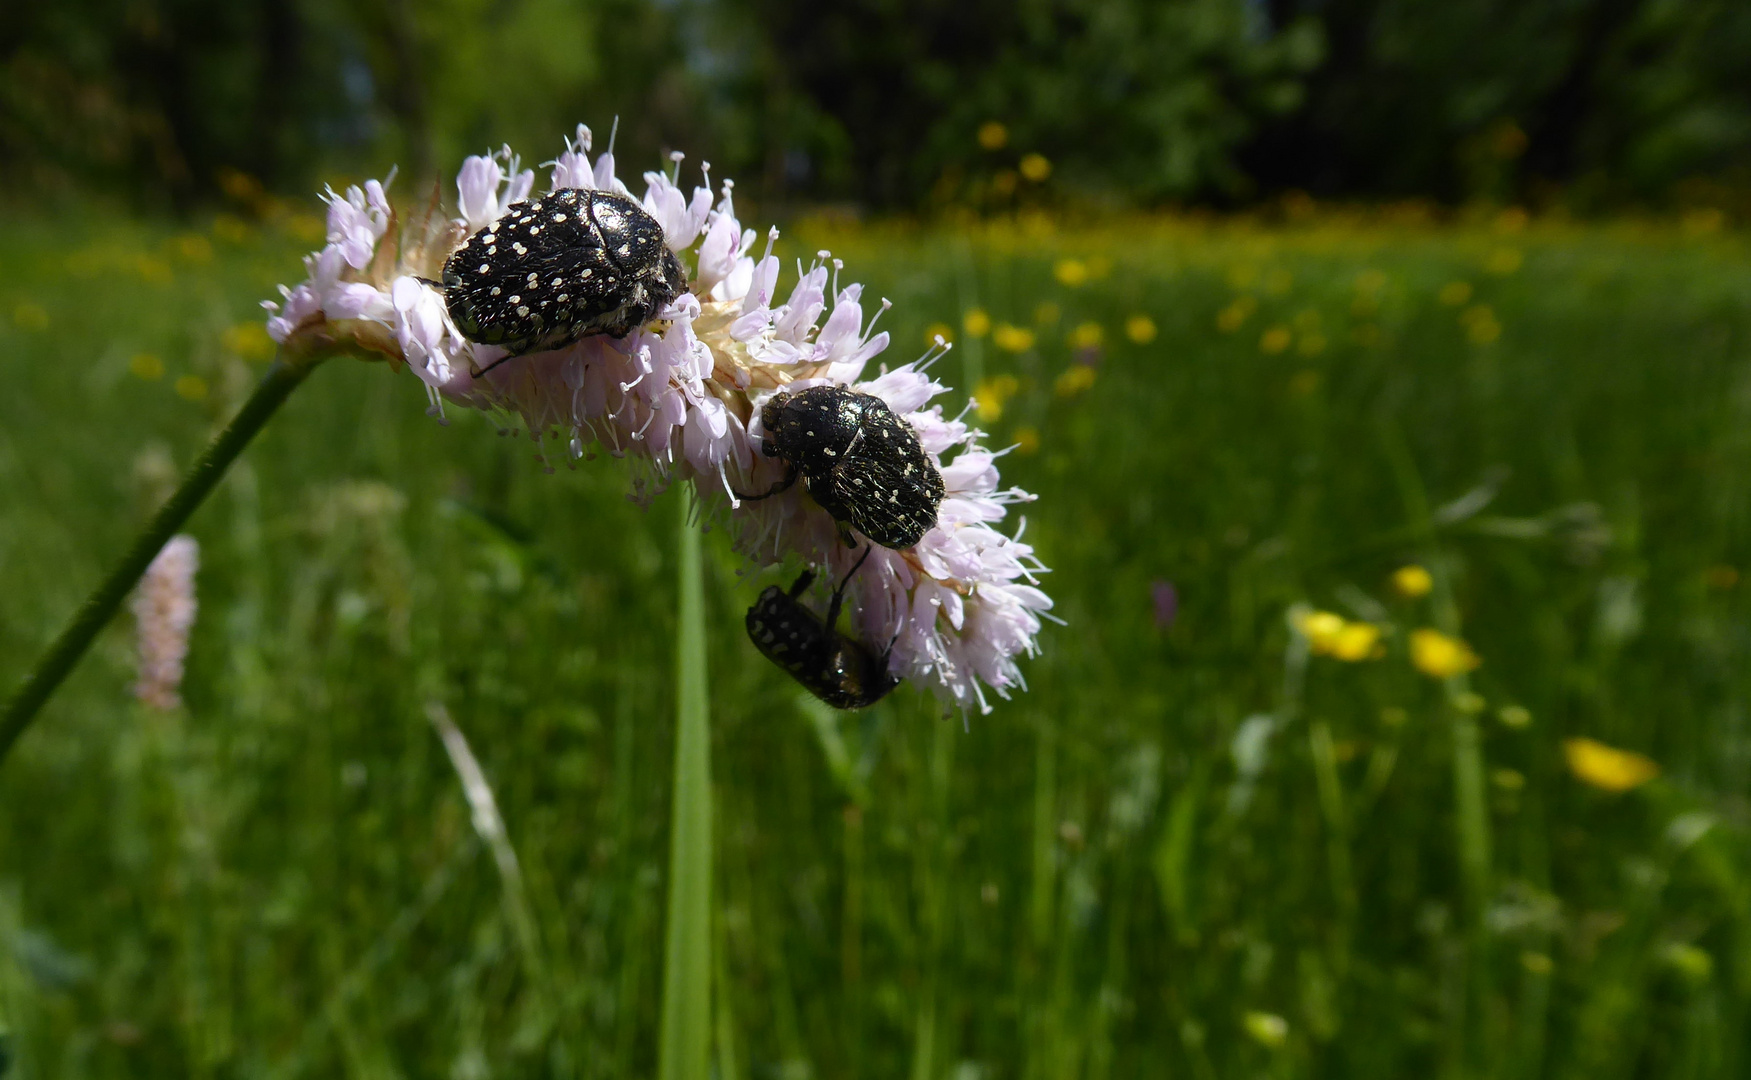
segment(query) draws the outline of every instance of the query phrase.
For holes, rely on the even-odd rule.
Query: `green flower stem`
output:
[[[217,483],[231,463],[323,357],[307,354],[278,360],[233,420],[199,456],[169,500],[156,512],[115,567],[80,608],[0,713],[0,762],[109,621],[164,545],[183,525]]]
[[[699,529],[694,520],[697,505],[689,488],[682,500],[678,547],[679,597],[677,628],[677,722],[663,991],[659,1038],[658,1073],[660,1080],[709,1080],[711,1041],[711,934],[712,820],[705,625]]]

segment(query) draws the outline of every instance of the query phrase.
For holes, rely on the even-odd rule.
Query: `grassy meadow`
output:
[[[1022,694],[964,722],[909,688],[857,716],[818,707],[745,640],[742,612],[779,572],[746,567],[716,532],[705,537],[716,827],[714,1051],[721,1080],[1330,1077],[1739,1077],[1751,1072],[1751,601],[1751,275],[1746,239],[1710,218],[1584,226],[1504,214],[1439,225],[1409,213],[1312,213],[1281,221],[1184,218],[923,228],[798,221],[780,244],[789,257],[829,247],[891,310],[894,363],[945,329],[958,345],[938,370],[1007,455],[1004,479],[1039,493],[1024,515],[1058,605]],[[131,618],[118,619],[0,770],[0,1023],[11,1077],[639,1077],[655,1073],[672,735],[678,498],[630,503],[628,467],[605,456],[548,474],[530,442],[460,409],[438,424],[416,379],[381,364],[337,359],[310,378],[189,525],[201,544],[200,605],[180,711],[136,703]],[[158,225],[96,213],[0,224],[0,674],[10,687],[265,367],[258,304],[322,236],[312,217]],[[452,716],[493,786],[522,874],[501,873],[428,716]]]

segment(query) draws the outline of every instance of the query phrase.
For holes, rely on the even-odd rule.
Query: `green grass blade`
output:
[[[661,1080],[705,1080],[710,1074],[711,1026],[710,1018],[712,825],[705,626],[699,530],[693,519],[695,504],[689,491],[682,500],[678,548],[678,595],[676,684],[677,714],[666,941],[658,1073]]]

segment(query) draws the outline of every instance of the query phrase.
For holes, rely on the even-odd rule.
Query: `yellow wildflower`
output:
[[[1659,766],[1652,760],[1640,754],[1615,748],[1588,738],[1578,737],[1564,740],[1563,749],[1570,770],[1581,781],[1610,793],[1622,793],[1633,789],[1655,778],[1660,772]]]
[[[1033,454],[1038,450],[1041,441],[1039,433],[1034,427],[1025,426],[1015,430],[1014,435],[1015,446],[1018,453],[1025,455]]]
[[[1492,251],[1485,261],[1485,269],[1492,274],[1507,275],[1515,273],[1523,264],[1523,253],[1517,249],[1503,246]]]
[[[223,333],[222,342],[226,349],[245,359],[266,360],[274,355],[275,345],[262,322],[257,320],[233,325]]]
[[[1292,333],[1287,327],[1279,325],[1268,328],[1260,337],[1260,349],[1268,354],[1278,354],[1288,348],[1292,341]]]
[[[1091,387],[1095,383],[1096,371],[1091,365],[1077,364],[1062,372],[1055,381],[1055,393],[1061,397],[1071,397]]]
[[[139,353],[130,358],[129,367],[130,372],[140,379],[149,381],[161,378],[165,372],[165,366],[162,360],[158,355],[151,353]]]
[[[1432,574],[1421,565],[1411,564],[1402,567],[1393,573],[1391,580],[1393,588],[1403,597],[1414,599],[1427,595],[1431,591],[1433,584]]]
[[[165,284],[174,280],[174,272],[168,262],[155,256],[141,255],[135,259],[135,270],[143,281],[152,284]]]
[[[1126,324],[1126,333],[1129,340],[1138,345],[1145,345],[1153,341],[1157,335],[1157,326],[1149,316],[1141,314],[1136,314],[1128,318]]]
[[[1001,122],[993,120],[982,124],[978,130],[977,139],[980,146],[987,150],[995,150],[1000,149],[1008,142],[1008,131],[1006,126]]]
[[[993,341],[998,347],[1007,351],[1019,353],[1033,348],[1035,341],[1034,331],[999,322],[992,331]]]
[[[1058,261],[1054,267],[1054,276],[1059,283],[1070,288],[1079,287],[1088,281],[1089,274],[1087,266],[1082,260],[1067,258]]]
[[[213,252],[212,244],[205,236],[190,233],[179,236],[175,241],[178,254],[192,262],[204,263],[211,260]]]
[[[180,396],[192,402],[199,402],[206,399],[209,389],[206,380],[197,375],[185,375],[178,378],[174,384],[174,390]]]
[[[1421,628],[1411,632],[1409,639],[1411,662],[1418,670],[1431,677],[1445,679],[1474,670],[1482,661],[1464,641],[1430,628]]]
[[[1098,323],[1092,322],[1083,322],[1076,327],[1067,335],[1066,342],[1071,348],[1079,350],[1097,348],[1103,343],[1104,333],[1102,326]]]
[[[1006,401],[1019,390],[1019,382],[1014,376],[1006,374],[983,380],[976,387],[973,397],[980,420],[989,423],[1001,418]]]
[[[1367,622],[1347,621],[1339,632],[1331,639],[1328,651],[1333,658],[1346,662],[1357,662],[1374,657],[1382,632],[1377,625]]]
[[[1038,183],[1045,181],[1050,175],[1052,168],[1050,161],[1038,152],[1024,155],[1020,161],[1018,167],[1022,176],[1031,182]]]
[[[975,307],[967,311],[963,318],[963,327],[969,336],[975,338],[982,338],[991,331],[992,323],[989,315],[983,308]]]
[[[16,305],[13,312],[13,319],[16,325],[24,330],[39,331],[47,329],[50,324],[50,319],[46,310],[40,305],[26,300]]]
[[[1452,281],[1443,286],[1439,292],[1438,298],[1441,303],[1448,306],[1459,306],[1469,301],[1473,293],[1473,287],[1469,282],[1461,281]]]
[[[1377,625],[1366,622],[1352,622],[1335,613],[1321,610],[1312,610],[1301,614],[1296,622],[1297,628],[1307,638],[1310,649],[1315,655],[1326,655],[1345,662],[1356,662],[1374,657],[1381,636],[1381,630]]]
[[[1231,332],[1239,328],[1257,308],[1257,300],[1248,294],[1237,298],[1219,312],[1217,319],[1217,328],[1224,332]]]

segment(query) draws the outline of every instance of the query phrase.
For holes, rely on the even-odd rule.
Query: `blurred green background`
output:
[[[1742,1077],[1751,1067],[1751,552],[1751,269],[1746,240],[1751,18],[1733,3],[858,3],[825,12],[779,3],[86,3],[0,15],[0,678],[17,679],[271,358],[258,306],[324,236],[313,188],[401,165],[404,195],[505,140],[539,162],[581,118],[634,174],[674,146],[734,177],[744,219],[781,222],[786,259],[829,248],[893,307],[894,361],[942,332],[958,346],[939,369],[1038,502],[1023,508],[1059,606],[1023,693],[965,724],[908,689],[861,715],[824,711],[755,652],[740,623],[765,574],[706,536],[717,848],[714,1059],[721,1078]],[[530,444],[467,412],[440,426],[408,374],[347,359],[321,368],[189,525],[201,542],[200,603],[181,710],[137,703],[131,619],[118,620],[0,771],[0,1054],[7,1077],[628,1077],[654,1074],[672,742],[676,499],[629,504],[627,468],[605,457],[549,476]],[[468,738],[496,794],[521,876],[498,871],[429,717],[438,705]]]

